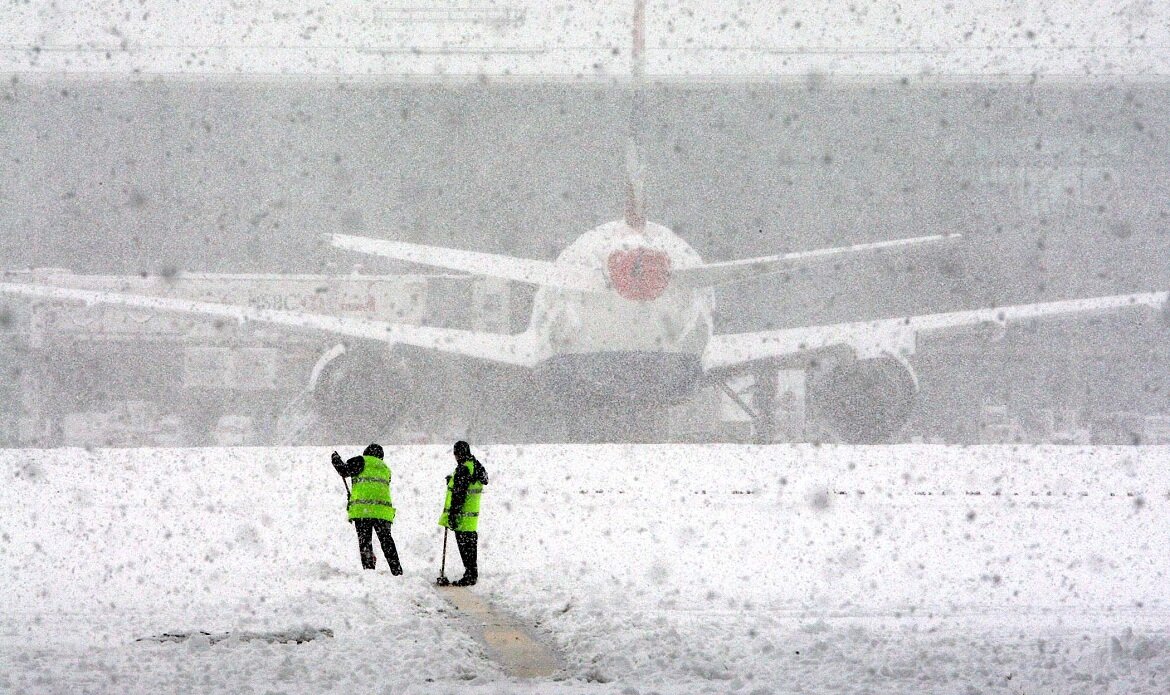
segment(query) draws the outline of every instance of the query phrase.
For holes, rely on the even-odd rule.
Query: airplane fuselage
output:
[[[599,400],[675,402],[690,395],[702,375],[702,354],[713,332],[712,301],[710,289],[689,287],[671,277],[674,270],[701,265],[701,258],[689,244],[664,226],[648,222],[643,231],[636,232],[621,220],[602,225],[580,236],[558,256],[557,265],[592,268],[605,275],[607,290],[597,292],[572,290],[546,286],[536,290],[530,328],[541,358],[537,368],[544,382],[555,390]]]
[[[700,356],[712,334],[712,303],[710,290],[692,288],[672,281],[672,271],[701,264],[701,258],[683,239],[661,225],[647,223],[644,233],[634,233],[622,222],[610,222],[583,234],[559,255],[556,264],[594,268],[605,275],[608,290],[600,292],[578,291],[545,286],[537,289],[529,329],[537,335],[544,358],[585,353],[651,351],[661,353],[678,353]]]

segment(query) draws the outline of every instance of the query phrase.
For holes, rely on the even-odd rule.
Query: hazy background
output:
[[[585,230],[622,214],[629,90],[616,85],[320,85],[303,82],[206,82],[190,79],[74,80],[12,77],[0,90],[0,252],[4,269],[52,266],[83,273],[138,275],[182,272],[347,274],[359,265],[368,273],[404,271],[404,267],[323,246],[321,233],[341,232],[549,259]],[[674,229],[710,261],[925,234],[962,232],[959,244],[762,278],[719,291],[718,333],[1167,288],[1170,284],[1170,87],[1164,82],[1081,79],[1007,80],[840,80],[816,76],[786,83],[661,84],[650,89],[645,155],[649,217]],[[1169,365],[1163,321],[1124,315],[1013,327],[1000,342],[968,337],[923,338],[916,361],[924,387],[916,431],[924,435],[975,431],[953,423],[986,400],[1039,407],[1166,412]],[[525,288],[516,285],[511,327],[523,327]]]
[[[586,229],[620,216],[624,199],[624,149],[629,107],[625,91],[593,85],[526,87],[210,86],[189,82],[13,82],[0,90],[0,252],[5,268],[59,266],[81,273],[157,273],[169,269],[224,272],[348,272],[356,262],[372,270],[381,262],[322,246],[319,234],[337,231],[550,259]],[[652,91],[646,156],[649,217],[675,229],[709,261],[921,234],[962,231],[966,238],[950,252],[917,254],[756,281],[722,294],[726,331],[1159,288],[1170,280],[1170,87],[1157,84],[1013,84],[863,85],[813,81],[799,85],[662,86]]]

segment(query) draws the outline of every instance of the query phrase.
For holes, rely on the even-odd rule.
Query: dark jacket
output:
[[[455,471],[453,485],[449,515],[450,527],[456,527],[457,519],[463,508],[467,495],[469,485],[474,482],[478,482],[484,485],[488,485],[488,475],[485,468],[476,458],[472,456],[460,462]],[[473,471],[469,473],[464,465],[469,459],[474,465]]]
[[[344,461],[335,451],[332,456],[332,463],[336,471],[343,477],[352,477],[360,473],[364,467],[365,463],[363,456],[356,456]]]
[[[365,448],[362,456],[356,456],[344,461],[337,452],[333,452],[332,457],[332,463],[336,471],[343,477],[352,477],[358,474],[363,470],[364,464],[364,456],[369,455],[384,461],[384,453],[382,448],[377,444],[371,444]]]

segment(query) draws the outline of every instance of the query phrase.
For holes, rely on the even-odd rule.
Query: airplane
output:
[[[661,410],[692,397],[705,383],[717,386],[751,416],[758,442],[773,438],[777,370],[809,369],[808,410],[844,443],[887,442],[907,424],[919,388],[911,360],[920,334],[958,327],[1003,326],[1013,321],[1135,307],[1164,308],[1169,293],[1161,291],[732,334],[714,332],[714,289],[786,270],[870,254],[900,252],[959,239],[957,234],[939,234],[708,263],[679,234],[646,218],[642,165],[639,160],[644,83],[644,0],[635,1],[632,48],[633,90],[630,142],[626,159],[626,203],[623,217],[586,231],[551,261],[338,234],[326,238],[337,249],[536,286],[528,329],[513,335],[404,324],[379,320],[27,282],[0,282],[0,293],[59,301],[74,301],[263,323],[348,338],[323,354],[311,372],[307,389],[322,403],[336,405],[371,370],[415,372],[426,368],[402,349],[411,348],[520,370],[570,409],[589,408],[618,417]],[[727,384],[734,375],[755,375],[754,397],[749,404]],[[359,344],[379,346],[380,362],[354,369]],[[412,400],[405,392],[396,406]]]

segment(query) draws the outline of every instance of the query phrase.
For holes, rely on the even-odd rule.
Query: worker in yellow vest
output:
[[[455,443],[453,451],[456,461],[456,467],[453,475],[447,477],[447,490],[443,511],[438,524],[454,531],[460,556],[466,573],[461,579],[452,583],[456,586],[470,586],[476,584],[478,576],[477,549],[480,503],[483,487],[489,482],[485,467],[471,454],[468,442],[460,441]]]
[[[332,455],[332,465],[343,478],[352,478],[352,489],[347,488],[349,495],[347,506],[348,519],[354,524],[357,533],[361,562],[364,569],[375,569],[376,559],[372,544],[372,535],[376,530],[383,553],[393,575],[403,575],[395,544],[391,534],[391,526],[396,514],[392,501],[390,487],[392,473],[383,460],[383,449],[377,444],[370,444],[361,455],[344,462],[335,450]]]

